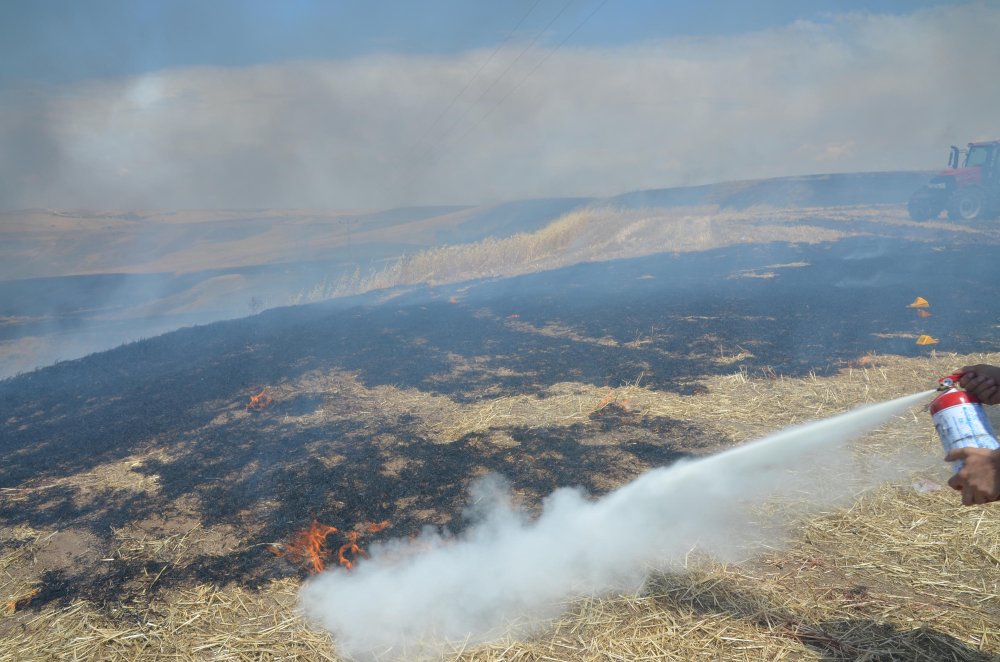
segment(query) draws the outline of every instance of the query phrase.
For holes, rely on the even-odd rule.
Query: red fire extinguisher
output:
[[[996,449],[1000,447],[989,421],[978,398],[973,394],[959,388],[958,383],[962,373],[955,373],[939,379],[938,395],[929,406],[934,424],[946,453],[958,447],[976,447],[990,449]],[[960,460],[953,463],[953,467],[956,472],[962,468],[964,462]]]

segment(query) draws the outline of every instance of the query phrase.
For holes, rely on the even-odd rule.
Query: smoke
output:
[[[494,52],[498,38],[453,42],[445,49],[367,48],[357,52],[297,51],[213,59],[210,50],[232,51],[233,43],[213,40],[196,53],[186,31],[183,44],[158,43],[164,25],[193,24],[189,10],[158,9],[139,34],[116,29],[115,39],[102,39],[102,23],[88,10],[61,11],[57,21],[12,22],[7,48],[37,54],[38,58],[7,57],[6,70],[28,74],[0,76],[0,208],[182,209],[187,208],[379,208],[413,204],[484,203],[528,197],[602,196],[646,188],[816,172],[932,167],[943,159],[943,145],[991,136],[1000,90],[993,82],[993,63],[1000,60],[1000,9],[984,4],[934,8],[901,15],[844,14],[738,34],[617,42],[596,16],[588,26],[609,39],[559,42],[569,24],[557,23],[554,38],[527,49],[520,34]],[[161,216],[140,213],[127,234],[62,223],[52,226],[45,214],[28,219],[23,233],[14,214],[0,217],[5,237],[0,280],[71,273],[192,270],[330,257],[325,245],[336,226],[319,227],[298,243],[287,241],[292,223],[256,238],[231,239],[220,252],[207,249],[221,226],[169,221]],[[106,325],[84,327],[53,309],[37,314],[54,321],[33,325],[40,340],[30,353],[13,344],[7,353],[20,356],[0,369],[2,375],[180,326],[246,313],[249,299],[261,299],[259,280],[236,292],[236,280],[218,278],[184,294],[152,281],[129,281],[120,291],[102,286],[79,309],[111,311],[105,316],[162,317],[109,331]],[[470,8],[459,33],[493,34],[508,11]],[[69,25],[88,45],[63,62],[54,25]],[[247,38],[250,22],[240,13],[225,23],[246,49],[265,39]],[[255,212],[231,226],[245,230],[269,224]],[[275,43],[299,33],[271,21]],[[221,19],[223,9],[206,9],[209,14],[196,30]],[[108,67],[139,52],[153,60]],[[436,229],[435,243],[466,240]],[[66,76],[46,77],[40,71],[64,66]],[[129,48],[117,55],[111,48],[120,37]],[[360,213],[357,230],[376,225]],[[212,258],[204,265],[188,258],[198,253]],[[325,265],[308,288],[328,276]],[[404,247],[376,247],[394,256]],[[377,241],[397,241],[388,229]],[[973,93],[976,103],[955,103]],[[487,45],[459,51],[463,43]]]
[[[372,557],[349,574],[338,570],[319,575],[304,586],[300,596],[306,613],[335,634],[339,653],[361,659],[412,658],[443,653],[451,643],[478,643],[506,633],[521,634],[557,615],[568,598],[637,589],[651,570],[681,564],[692,551],[730,560],[746,556],[756,543],[780,541],[781,516],[764,516],[758,507],[770,499],[785,498],[793,515],[834,502],[913,467],[903,462],[867,465],[850,451],[846,442],[928,397],[931,391],[861,408],[829,419],[785,429],[765,439],[704,458],[650,471],[602,499],[592,500],[579,489],[561,488],[546,498],[541,515],[533,521],[514,506],[502,478],[485,478],[471,489],[470,527],[458,537],[428,530],[415,541],[396,541],[371,549]]]
[[[0,204],[7,208],[54,206],[175,208],[320,207],[382,207],[415,204],[485,203],[529,197],[610,195],[636,189],[808,173],[931,168],[943,164],[945,145],[993,135],[1000,90],[994,83],[994,63],[1000,60],[1000,9],[985,3],[935,8],[901,16],[849,14],[736,35],[670,38],[615,46],[534,47],[511,68],[525,44],[508,44],[491,60],[492,48],[447,54],[367,53],[350,58],[275,61],[247,66],[174,67],[140,75],[0,89]],[[448,106],[471,80],[468,92]]]

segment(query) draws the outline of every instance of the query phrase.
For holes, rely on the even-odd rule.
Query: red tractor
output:
[[[984,142],[969,143],[966,151],[952,145],[947,169],[936,174],[930,182],[912,195],[908,203],[908,213],[913,220],[921,221],[936,218],[943,210],[947,210],[949,219],[970,221],[995,216],[1000,210],[1000,140]]]

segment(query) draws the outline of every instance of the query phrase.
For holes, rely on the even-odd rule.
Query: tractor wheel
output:
[[[924,221],[929,220],[938,216],[942,210],[943,205],[925,190],[922,189],[915,192],[908,201],[907,208],[910,218],[915,221]]]
[[[949,218],[953,220],[973,221],[983,217],[985,210],[985,195],[981,188],[974,187],[970,187],[961,189],[955,193],[949,206]]]

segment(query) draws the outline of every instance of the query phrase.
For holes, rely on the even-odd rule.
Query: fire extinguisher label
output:
[[[1000,448],[988,419],[979,403],[965,403],[949,407],[938,412],[933,415],[933,421],[941,442],[947,453],[956,448],[963,447],[976,447],[990,449]],[[960,470],[963,462],[959,461],[952,464],[956,471]]]

